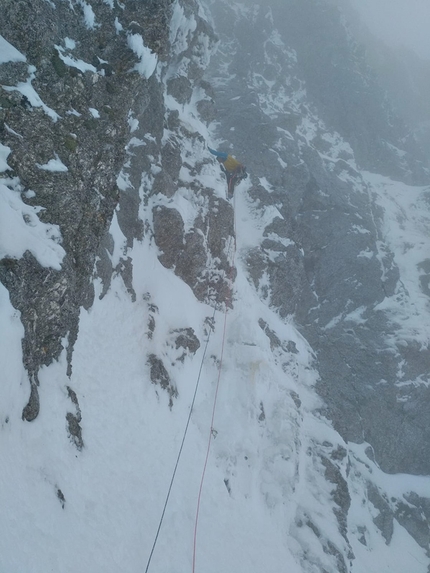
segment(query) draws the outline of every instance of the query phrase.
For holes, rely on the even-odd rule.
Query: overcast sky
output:
[[[373,33],[390,45],[400,46],[404,45],[414,50],[419,56],[430,60],[430,0],[350,0],[351,4],[361,15],[364,21]]]

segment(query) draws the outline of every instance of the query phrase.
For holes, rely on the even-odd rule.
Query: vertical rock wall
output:
[[[155,65],[163,66],[170,54],[169,25],[172,15],[171,1],[143,2],[109,2],[15,1],[1,0],[0,35],[23,55],[20,61],[0,64],[0,132],[3,144],[11,150],[3,181],[9,189],[20,194],[24,203],[34,209],[42,223],[58,226],[61,233],[61,246],[65,252],[60,269],[42,265],[30,248],[20,258],[7,256],[0,261],[0,279],[9,290],[12,303],[20,312],[25,331],[23,346],[24,363],[31,382],[31,396],[22,416],[30,421],[38,415],[38,369],[57,358],[65,345],[68,355],[70,376],[73,346],[78,330],[80,307],[90,308],[93,297],[92,278],[99,245],[109,226],[120,196],[117,179],[125,159],[133,114],[142,114],[146,108],[152,110],[148,116],[162,123],[164,119],[163,92]]]

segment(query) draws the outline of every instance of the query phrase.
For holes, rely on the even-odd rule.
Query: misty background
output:
[[[427,150],[430,145],[430,100],[428,96],[430,89],[430,3],[426,0],[338,0],[338,4],[344,13],[358,40],[365,46],[368,62],[377,72],[383,85],[390,93],[395,110],[411,127],[421,145]]]
[[[409,127],[412,134],[426,154],[430,144],[430,65],[430,3],[426,0],[327,0],[268,0],[270,4],[286,22],[287,27],[289,10],[305,10],[307,5],[318,3],[327,7],[331,6],[342,13],[345,25],[356,42],[366,62],[375,71],[375,77],[381,88],[387,92],[387,96],[394,111]],[[253,0],[245,0],[246,5],[259,5]],[[321,32],[325,23],[321,22]]]

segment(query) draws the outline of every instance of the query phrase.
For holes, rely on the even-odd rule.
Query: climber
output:
[[[217,159],[223,172],[225,173],[227,179],[228,189],[228,196],[229,200],[233,196],[235,185],[248,176],[245,166],[238,161],[232,156],[224,152],[214,150],[208,147],[208,149]]]

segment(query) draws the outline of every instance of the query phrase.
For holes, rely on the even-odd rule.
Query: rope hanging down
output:
[[[179,463],[189,426],[199,385],[204,362],[211,334],[211,328],[209,331],[204,350],[199,370],[194,393],[182,440],[169,486],[162,512],[155,537],[145,569],[145,573],[149,573],[148,572],[161,529],[171,492]],[[225,344],[227,317],[227,304],[225,308],[224,319],[222,346],[214,403],[212,412],[211,425],[207,451],[203,472],[200,485],[194,532],[193,559],[193,573],[195,569],[196,544],[198,520],[199,511],[201,496],[207,463],[209,456],[217,398],[221,374],[221,370]],[[236,247],[235,242],[235,238],[232,238],[233,242],[233,258],[232,273],[234,268],[234,260]],[[212,318],[213,322],[217,309],[215,306]],[[236,234],[235,225],[234,220],[234,234]],[[230,253],[231,244],[227,252]]]
[[[218,375],[215,394],[212,412],[211,423],[208,443],[204,465],[200,484],[197,505],[194,530],[193,547],[193,551],[192,572],[195,573],[196,552],[198,523],[201,497],[207,466],[212,440],[214,420],[221,374],[221,371],[224,351],[227,319],[227,308],[226,308],[224,319],[222,347],[219,366]]]
[[[160,520],[145,570],[145,573],[149,572],[148,571],[157,542],[161,528],[171,492],[180,459],[187,434],[196,397],[199,385],[204,362],[211,334],[211,328],[209,331],[200,366],[196,384],[194,393],[186,425],[172,476],[165,501]],[[216,306],[212,316],[212,320],[213,322],[216,312]]]
[[[226,303],[224,317],[223,335],[220,360],[219,364],[217,381],[213,405],[210,429],[206,454],[205,460],[202,473],[198,496],[196,513],[194,530],[193,545],[192,573],[195,573],[196,559],[197,535],[199,515],[202,491],[205,478],[207,465],[212,441],[214,420],[220,382],[225,345],[228,308]],[[234,262],[236,251],[236,245],[235,238],[233,238],[233,257],[231,270],[231,274],[234,268]],[[235,211],[234,209],[234,237],[236,236]],[[232,274],[228,277],[232,280]]]

